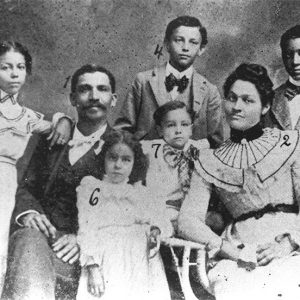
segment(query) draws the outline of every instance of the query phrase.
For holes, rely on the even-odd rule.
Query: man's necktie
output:
[[[284,95],[287,99],[289,101],[291,101],[296,95],[300,94],[300,86],[297,86],[288,81],[287,83],[287,87]]]
[[[181,93],[187,88],[189,81],[189,79],[184,75],[181,79],[177,79],[171,72],[166,78],[165,83],[167,91],[170,92],[176,85],[178,88],[178,92]]]
[[[0,98],[0,103],[3,103],[9,99],[11,100],[12,104],[16,104],[16,101],[13,95],[6,95],[6,96],[1,99]]]
[[[83,137],[79,139],[73,139],[68,142],[69,147],[73,149],[80,149],[86,145],[89,145],[90,148],[94,147],[93,148],[96,155],[97,155],[101,152],[104,141],[101,139],[97,138],[94,136],[90,137]]]
[[[94,137],[83,137],[79,139],[73,139],[68,142],[68,145],[71,147],[78,147],[85,144],[94,144],[96,142]]]
[[[192,175],[194,168],[194,162],[199,156],[199,150],[191,145],[187,151],[179,150],[174,148],[167,144],[163,145],[163,155],[164,159],[170,167],[174,168],[178,167],[178,176],[179,182],[181,186],[182,191],[186,194],[190,188],[190,184]]]

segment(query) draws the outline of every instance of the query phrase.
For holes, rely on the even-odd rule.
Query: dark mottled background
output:
[[[154,53],[157,44],[162,44],[165,27],[169,21],[179,15],[188,14],[198,17],[208,29],[209,39],[207,50],[196,62],[197,69],[220,88],[227,74],[238,64],[244,61],[258,62],[267,66],[276,86],[286,77],[280,56],[279,45],[280,35],[288,28],[300,21],[300,1],[278,0],[218,0],[212,1],[204,0],[56,0],[0,0],[0,34],[2,39],[13,38],[23,43],[29,48],[34,60],[33,75],[28,79],[25,89],[25,104],[49,116],[56,111],[62,111],[74,116],[74,110],[70,108],[68,100],[69,85],[64,89],[66,78],[73,73],[75,69],[88,62],[97,62],[104,65],[116,75],[117,87],[121,104],[136,72],[149,68],[158,63],[162,63],[167,57],[166,53],[158,60]],[[118,115],[116,109],[112,117]]]

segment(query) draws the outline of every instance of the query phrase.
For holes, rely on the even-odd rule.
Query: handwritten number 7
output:
[[[157,154],[158,150],[161,145],[162,144],[152,144],[152,148],[156,146],[155,154],[155,158],[157,158]]]

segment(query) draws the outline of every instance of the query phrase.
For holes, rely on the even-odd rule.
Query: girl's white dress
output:
[[[202,150],[196,169],[203,179],[201,184],[197,183],[199,198],[188,199],[184,202],[181,213],[181,230],[187,232],[192,230],[184,226],[186,220],[194,219],[201,216],[203,223],[212,186],[216,189],[218,194],[235,221],[228,225],[222,237],[237,247],[243,248],[241,254],[242,259],[256,263],[256,249],[258,245],[275,242],[275,238],[285,234],[290,234],[290,238],[296,245],[300,245],[300,217],[297,208],[300,203],[300,137],[298,131],[284,131],[266,128],[261,136],[251,141],[243,140],[239,143],[228,140],[215,150]],[[234,261],[225,259],[220,259],[208,273],[212,288],[217,300],[258,299],[270,300],[277,299],[292,300],[300,299],[300,258],[299,249],[285,257],[274,260],[266,266],[258,266],[250,272]],[[210,244],[216,237],[203,225],[199,230],[198,238],[202,237],[204,243]],[[278,206],[284,208],[276,210]]]
[[[11,216],[15,202],[15,196],[17,185],[17,177],[16,162],[23,154],[30,137],[33,132],[50,132],[52,126],[50,122],[43,120],[43,115],[28,108],[22,107],[16,103],[14,104],[8,100],[3,103],[0,103],[0,192],[0,248],[0,294],[2,289],[6,268],[6,263],[9,229]],[[9,118],[6,113],[6,112],[9,112]]]
[[[91,176],[83,177],[80,185],[77,189],[77,200],[79,223],[78,241],[81,251],[80,263],[83,267],[78,290],[77,299],[97,299],[87,292],[87,274],[85,266],[96,263],[102,267],[105,284],[105,292],[101,299],[170,299],[168,287],[162,262],[159,254],[149,259],[148,237],[151,226],[156,226],[160,228],[162,236],[169,236],[172,231],[171,223],[164,218],[164,211],[161,205],[149,193],[148,189],[140,185],[120,184],[112,184],[105,181],[101,181]]]

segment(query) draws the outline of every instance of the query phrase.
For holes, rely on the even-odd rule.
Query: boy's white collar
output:
[[[191,140],[189,139],[182,150],[184,152],[188,150],[191,144]],[[171,147],[175,149],[177,149],[167,143],[163,138],[164,143],[169,145]],[[178,148],[177,150],[179,150]]]
[[[182,72],[180,72],[176,69],[168,62],[166,66],[166,77],[170,74],[172,73],[178,80],[184,76],[186,76],[189,80],[192,76],[193,72],[194,69],[193,66],[191,66],[187,69]]]

